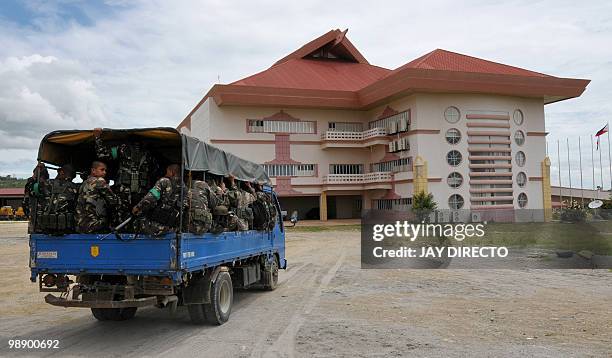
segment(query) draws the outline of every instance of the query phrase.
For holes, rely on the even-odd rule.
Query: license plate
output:
[[[42,259],[57,259],[57,251],[41,251],[37,252],[37,258]]]

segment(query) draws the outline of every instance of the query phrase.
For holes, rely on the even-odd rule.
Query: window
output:
[[[396,129],[394,132],[401,132],[409,130],[410,122],[409,113],[408,111],[404,111],[388,117],[373,121],[368,122],[368,129],[379,128],[387,128],[392,127]]]
[[[363,165],[361,164],[330,164],[330,167],[329,174],[363,174]]]
[[[452,150],[447,153],[447,163],[452,166],[457,166],[461,163],[462,159],[462,156],[460,152],[456,150]]]
[[[255,133],[292,133],[315,134],[316,124],[312,121],[284,121],[262,120],[248,119],[248,131]]]
[[[463,181],[463,178],[461,174],[457,172],[452,172],[447,178],[447,184],[452,188],[456,188],[460,187]]]
[[[519,130],[515,132],[514,138],[517,145],[521,146],[524,144],[525,140],[525,136],[523,131]]]
[[[460,119],[460,114],[459,110],[455,107],[452,106],[447,108],[444,112],[444,116],[445,120],[449,123],[457,123]]]
[[[520,193],[518,196],[518,204],[520,208],[524,208],[527,206],[528,200],[527,195],[524,193]]]
[[[513,119],[516,125],[522,125],[524,120],[524,118],[523,114],[521,110],[518,109],[514,111],[513,115]]]
[[[518,172],[517,178],[516,178],[518,186],[522,188],[523,187],[525,187],[527,181],[527,177],[525,173],[524,172],[520,172],[519,174]]]
[[[412,162],[411,157],[407,157],[389,161],[371,164],[370,168],[372,172],[394,172],[392,173],[412,171]]]
[[[329,131],[352,132],[362,132],[363,130],[363,125],[362,123],[354,122],[329,122],[328,125],[328,129]]]
[[[448,143],[453,145],[459,143],[459,142],[461,138],[461,134],[459,130],[455,128],[452,128],[446,131],[446,139]]]
[[[402,198],[398,199],[377,199],[373,200],[373,208],[379,210],[407,210],[412,203],[412,198]]]
[[[452,210],[457,210],[462,208],[464,204],[464,200],[462,196],[457,194],[455,194],[450,196],[448,200],[449,206]]]
[[[263,164],[264,169],[270,177],[289,176],[315,176],[315,164]]]
[[[516,153],[515,158],[516,163],[519,167],[523,167],[525,165],[526,159],[524,152],[520,151]]]

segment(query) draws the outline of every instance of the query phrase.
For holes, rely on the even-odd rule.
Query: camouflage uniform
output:
[[[209,231],[212,225],[211,202],[214,204],[214,198],[210,194],[214,195],[206,182],[202,181],[194,181],[193,186],[188,192],[185,198],[184,207],[186,209],[186,217],[184,223],[187,231],[199,235]]]
[[[34,177],[30,177],[27,181],[24,190],[24,198],[22,202],[22,206],[29,219],[28,229],[28,233],[39,233],[41,232],[39,224],[40,222],[40,216],[42,215],[45,208],[47,195],[46,191],[47,185],[47,180],[42,177],[39,181]]]
[[[254,212],[257,206],[258,211],[260,210],[265,212],[257,212],[255,219],[256,223],[255,228],[258,230],[272,230],[276,224],[277,216],[277,211],[272,199],[271,195],[265,192],[261,191],[257,191],[255,195],[256,197],[256,201],[253,205]],[[256,217],[261,216],[263,217]]]
[[[139,222],[139,230],[145,234],[157,236],[170,232],[175,231],[179,223],[180,187],[180,178],[176,177],[169,178],[163,177],[158,180],[153,187],[136,206],[145,216]]]
[[[252,225],[252,210],[249,216],[249,209],[248,205],[254,201],[254,198],[252,194],[240,189],[235,185],[228,190],[227,195],[229,202],[229,208],[235,215],[231,216],[228,225],[228,231],[245,231],[249,229],[249,222],[250,220]]]
[[[56,178],[49,181],[46,187],[45,193],[46,197],[44,211],[40,217],[39,221],[41,229],[46,233],[64,233],[73,232],[75,228],[75,221],[74,214],[76,207],[76,203],[79,192],[79,185],[72,182],[71,178],[61,179]]]
[[[82,233],[97,233],[109,230],[111,221],[110,213],[114,211],[118,204],[118,198],[112,191],[104,178],[91,176],[80,186],[76,209],[77,232]]]
[[[124,144],[117,146],[107,146],[100,137],[95,137],[95,148],[98,159],[107,162],[117,161],[119,165],[115,179],[114,188],[120,200],[118,211],[119,212],[118,221],[121,222],[129,217],[131,208],[142,199],[154,182],[158,167],[157,163],[151,153],[139,143],[129,144]]]

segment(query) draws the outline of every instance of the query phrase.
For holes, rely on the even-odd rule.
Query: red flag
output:
[[[607,123],[603,128],[598,131],[595,135],[597,138],[597,150],[598,150],[600,139],[599,137],[604,134],[608,132],[609,130],[609,126]]]

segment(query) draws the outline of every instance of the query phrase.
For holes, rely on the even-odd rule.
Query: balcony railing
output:
[[[341,141],[345,140],[348,141],[365,140],[376,137],[386,136],[386,130],[383,128],[375,128],[361,132],[347,131],[327,131],[321,134],[321,139],[324,140],[337,141]]]
[[[392,177],[391,172],[372,172],[374,173],[358,174],[330,174],[323,177],[323,182],[326,184],[363,184],[380,183],[387,182],[391,181]]]

